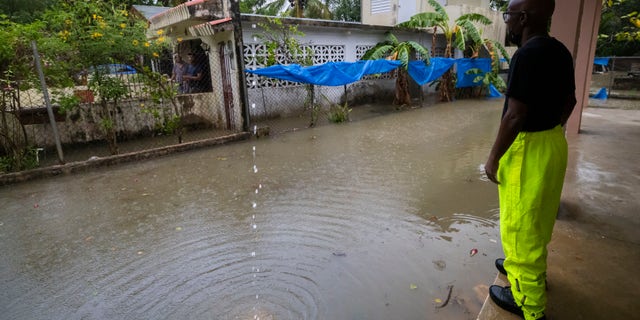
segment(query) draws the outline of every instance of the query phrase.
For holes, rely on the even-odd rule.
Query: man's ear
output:
[[[519,15],[519,22],[523,27],[528,21],[528,13],[525,11],[523,14]]]

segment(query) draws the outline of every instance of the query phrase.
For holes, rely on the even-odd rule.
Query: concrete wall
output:
[[[427,1],[415,0],[406,0],[402,1],[392,0],[387,0],[383,1],[386,5],[381,5],[374,0],[366,0],[362,2],[362,23],[365,24],[387,26],[393,26],[399,23],[409,20],[412,15],[421,12],[433,12],[434,8],[429,5]],[[442,0],[437,1],[444,6],[452,24],[458,18],[463,14],[474,13],[478,13],[483,15],[490,19],[493,23],[488,26],[477,25],[483,31],[483,37],[504,44],[506,32],[506,28],[500,12],[494,11],[490,9],[488,0],[465,1],[451,1]],[[376,9],[372,10],[372,5]]]
[[[576,92],[577,104],[571,116],[567,125],[567,132],[571,134],[575,134],[579,132],[580,128],[582,111],[588,104],[588,97],[596,45],[601,12],[601,0],[566,0],[564,1],[556,1],[556,9],[552,20],[551,31],[551,35],[555,37],[566,45],[574,57],[576,81]]]

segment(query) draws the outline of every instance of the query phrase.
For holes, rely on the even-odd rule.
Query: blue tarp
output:
[[[487,58],[477,58],[473,59],[467,58],[460,59],[456,59],[456,67],[457,79],[456,88],[471,87],[478,86],[482,84],[474,81],[478,76],[482,76],[486,73],[491,71],[491,59]],[[466,74],[471,69],[480,69],[483,73],[475,74]]]
[[[363,60],[355,62],[330,62],[320,65],[305,67],[296,64],[286,65],[275,65],[261,69],[251,70],[246,70],[247,72],[278,79],[317,85],[334,86],[345,85],[359,80],[366,75],[384,73],[391,71],[397,68],[401,65],[400,61],[382,60]]]
[[[503,96],[497,88],[492,84],[490,84],[489,89],[489,90],[487,93],[487,97],[496,98],[501,97]]]
[[[602,87],[592,98],[597,99],[604,100],[608,98],[607,90],[606,87]]]
[[[607,66],[609,63],[610,58],[608,57],[595,57],[594,62],[594,64],[598,65]]]
[[[415,82],[421,85],[431,82],[437,79],[443,75],[446,71],[450,69],[455,62],[455,60],[451,58],[442,58],[437,57],[429,59],[431,64],[427,65],[422,61],[409,61],[408,72]]]
[[[296,64],[286,65],[274,65],[269,67],[253,70],[246,69],[246,72],[277,79],[317,85],[334,86],[344,85],[358,81],[365,75],[385,73],[394,70],[402,65],[399,61],[381,59],[379,60],[363,60],[355,62],[329,62],[324,64],[305,67]],[[430,59],[430,64],[426,64],[422,61],[410,61],[408,67],[408,73],[420,86],[438,79],[455,64],[457,64],[457,87],[481,86],[479,82],[472,81],[481,74],[465,74],[469,69],[477,68],[485,72],[491,71],[491,60],[487,58],[465,59],[457,59],[436,57]]]

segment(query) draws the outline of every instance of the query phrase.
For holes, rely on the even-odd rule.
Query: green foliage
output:
[[[361,1],[357,0],[306,0],[303,6],[301,2],[294,2],[292,6],[292,1],[288,0],[277,0],[273,1],[261,0],[242,0],[240,3],[240,11],[243,13],[250,13],[271,16],[293,17],[345,21],[361,21]]]
[[[339,2],[333,12],[335,20],[342,21],[352,21],[357,22],[361,21],[361,0],[336,0]]]
[[[433,29],[433,35],[432,44],[436,44],[436,36],[440,30],[445,37],[446,45],[444,52],[444,57],[449,58],[453,57],[453,49],[457,49],[463,51],[470,48],[473,52],[472,56],[477,56],[480,46],[486,45],[486,41],[482,39],[480,30],[475,25],[488,25],[493,22],[483,15],[475,13],[461,15],[452,24],[445,9],[440,3],[435,0],[428,0],[428,3],[434,8],[434,12],[427,12],[419,13],[411,17],[409,21],[402,22],[397,26],[408,28],[429,28]],[[440,94],[441,101],[452,101],[455,88],[455,77],[450,69],[443,76],[438,86]],[[493,50],[488,49],[490,53]]]
[[[509,0],[490,0],[490,6],[493,10],[502,11],[502,12],[507,11],[508,3],[509,5]]]
[[[385,41],[378,43],[364,54],[361,60],[374,60],[386,58],[392,60],[397,60],[401,62],[403,68],[407,71],[409,61],[411,56],[416,53],[419,54],[423,61],[428,64],[430,60],[429,50],[418,43],[414,41],[409,41],[399,42],[396,36],[389,32],[387,32]]]
[[[53,95],[56,99],[52,99],[52,103],[57,103],[59,106],[59,112],[63,114],[72,111],[77,108],[80,104],[81,100],[77,95],[73,94],[55,93],[54,91]]]
[[[409,105],[411,102],[408,85],[408,76],[407,71],[410,58],[416,54],[420,56],[423,61],[428,64],[430,60],[429,50],[416,42],[410,41],[399,42],[396,36],[387,31],[386,40],[377,44],[363,55],[362,60],[375,60],[385,58],[391,60],[396,60],[401,62],[402,68],[399,69],[396,79],[395,94],[394,104],[401,105]]]
[[[300,42],[299,38],[303,38],[305,34],[298,30],[297,26],[293,25],[285,26],[279,18],[270,18],[267,23],[260,23],[259,25],[264,31],[256,37],[261,40],[267,49],[266,61],[261,62],[268,66],[275,64],[298,64],[307,66],[312,64],[313,60],[313,52],[310,47]]]
[[[352,109],[348,107],[348,103],[346,101],[343,105],[339,104],[331,104],[330,107],[328,116],[328,120],[333,123],[339,123],[348,122],[349,120],[349,114],[352,110]],[[328,100],[326,97],[324,98]]]
[[[601,56],[627,56],[640,55],[640,16],[637,9],[640,8],[640,0],[605,0],[603,3],[598,39],[596,49],[596,55]]]
[[[120,100],[128,94],[128,88],[122,79],[115,77],[111,77],[107,75],[96,72],[94,77],[88,82],[88,87],[95,92],[97,92],[100,99],[106,102],[112,102],[117,103],[118,100]]]
[[[33,147],[28,147],[20,150],[15,154],[4,156],[0,156],[0,173],[4,173],[21,171],[36,168],[39,166],[38,157],[37,152],[38,152],[37,148]]]
[[[25,23],[27,24],[36,21],[45,10],[51,6],[54,5],[57,0],[31,0],[27,1],[21,0],[2,0],[0,3],[0,14],[4,14],[11,20],[18,23]]]

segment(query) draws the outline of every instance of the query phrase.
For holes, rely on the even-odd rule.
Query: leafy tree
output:
[[[640,7],[640,0],[604,0],[599,28],[599,35],[596,50],[596,55],[603,56],[625,56],[640,55],[640,17],[638,10]]]
[[[21,23],[29,23],[38,19],[43,12],[57,2],[57,0],[32,0],[28,1],[20,0],[2,0],[0,3],[0,14],[5,14],[10,21]]]
[[[502,11],[502,12],[507,11],[507,7],[509,3],[509,0],[490,0],[490,6],[493,10]]]
[[[394,104],[399,105],[407,105],[411,104],[411,98],[409,93],[408,70],[409,61],[411,56],[417,53],[426,63],[429,63],[429,50],[418,43],[413,41],[409,41],[399,42],[397,38],[391,33],[387,33],[386,40],[377,44],[363,55],[362,60],[375,60],[385,58],[391,60],[397,60],[401,62],[401,68],[398,69],[398,74],[396,80]]]
[[[276,0],[271,2],[260,0],[244,0],[244,5],[241,1],[241,12],[254,13],[271,16],[288,16],[300,18],[304,17],[316,19],[332,19],[329,1],[313,0]]]
[[[492,24],[491,20],[483,15],[475,13],[461,15],[452,24],[445,9],[435,0],[429,0],[428,3],[436,10],[433,12],[427,12],[419,13],[411,17],[410,20],[399,24],[400,27],[421,28],[433,28],[433,38],[432,43],[436,44],[436,36],[438,31],[442,31],[446,41],[446,45],[444,53],[444,58],[449,58],[453,57],[453,48],[464,51],[468,44],[467,39],[471,39],[472,43],[483,43],[480,33],[474,23],[479,23],[485,25]],[[443,76],[441,80],[439,89],[441,101],[452,101],[455,88],[455,76],[452,70],[448,70]]]
[[[357,22],[361,21],[361,0],[337,0],[337,4],[333,12],[334,16],[334,20],[343,21],[353,21]]]

